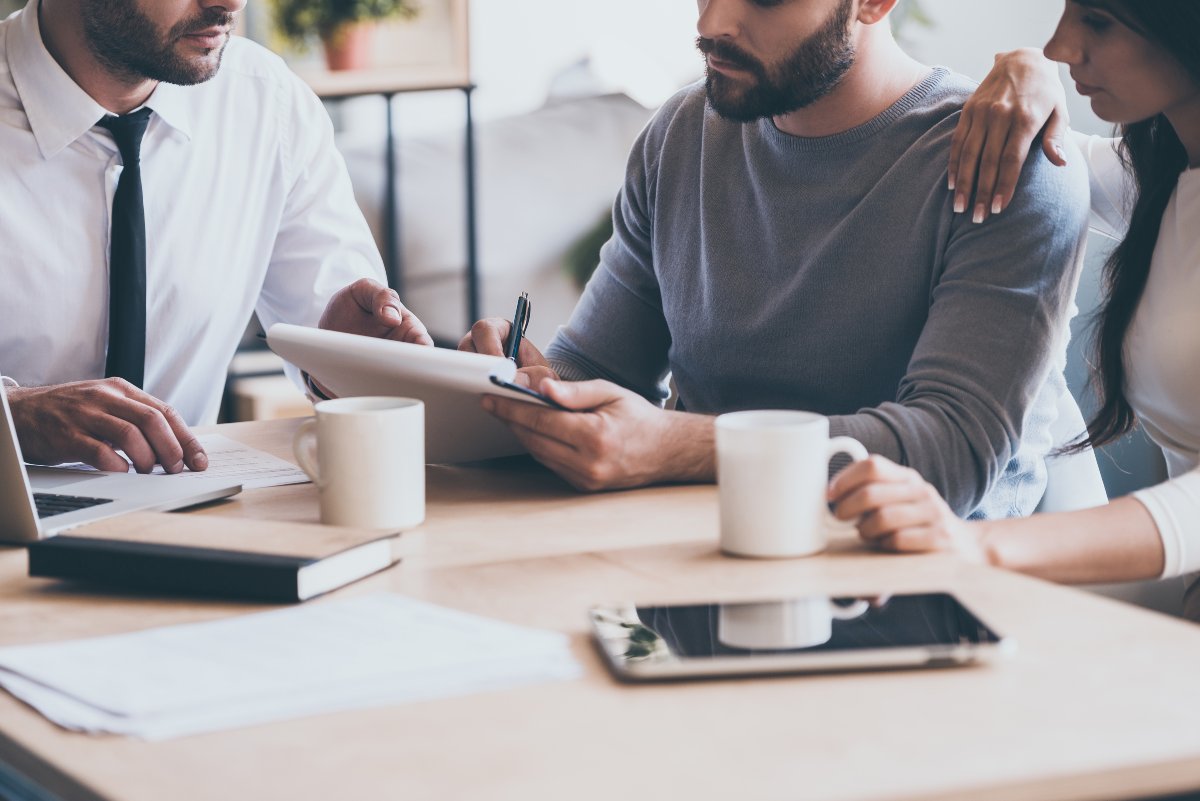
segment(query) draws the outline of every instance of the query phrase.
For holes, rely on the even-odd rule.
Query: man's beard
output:
[[[753,77],[751,82],[740,81],[712,69],[707,70],[706,87],[709,103],[720,116],[735,122],[748,122],[768,117],[780,116],[808,106],[830,93],[839,83],[854,63],[855,53],[850,37],[849,23],[853,6],[852,0],[845,0],[826,24],[802,43],[778,67],[770,68],[729,42],[699,37],[696,45],[702,53],[715,56],[749,72]]]
[[[218,51],[216,60],[182,57],[174,48],[182,36],[215,27],[230,28],[235,15],[216,7],[175,25],[163,36],[150,19],[137,9],[134,0],[92,0],[83,4],[82,19],[86,38],[93,53],[102,64],[118,77],[133,80],[149,79],[179,85],[190,85],[204,82],[215,76],[228,38]]]

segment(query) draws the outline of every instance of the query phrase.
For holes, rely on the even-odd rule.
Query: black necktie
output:
[[[109,271],[109,334],[105,375],[123,378],[141,389],[144,379],[146,328],[146,240],[140,162],[140,147],[151,113],[150,109],[144,108],[124,116],[106,116],[98,123],[112,133],[122,157],[123,168],[113,200]]]

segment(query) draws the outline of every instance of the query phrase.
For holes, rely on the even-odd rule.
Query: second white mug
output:
[[[716,420],[717,466],[720,515],[720,548],[728,554],[751,557],[784,557],[807,556],[825,549],[830,528],[844,527],[828,511],[826,496],[829,460],[841,452],[857,462],[869,456],[864,446],[849,436],[830,439],[828,418],[803,411],[746,411],[719,415]]]
[[[421,400],[393,397],[353,397],[322,401],[314,406],[315,418],[303,422],[294,437],[294,450],[298,463],[318,488],[320,501],[320,520],[325,524],[396,530],[407,529],[420,524],[425,519],[425,495],[424,404]]]

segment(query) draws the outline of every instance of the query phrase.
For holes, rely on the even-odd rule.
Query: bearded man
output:
[[[316,97],[272,54],[229,33],[246,0],[33,0],[0,25],[0,368],[24,455],[40,464],[79,460],[107,470],[128,469],[117,448],[143,473],[160,464],[169,472],[206,468],[207,458],[188,425],[215,422],[226,370],[253,309],[265,325],[279,320],[432,345],[423,326],[384,285],[381,259],[354,199],[343,161],[334,149],[331,123]]]
[[[1006,213],[980,224],[956,211],[946,185],[951,136],[972,82],[944,70],[919,64],[898,48],[886,20],[897,0],[699,0],[698,48],[707,60],[707,78],[669,100],[637,141],[613,213],[614,233],[574,313],[543,355],[524,345],[518,361],[529,381],[573,413],[490,397],[484,404],[513,427],[535,457],[581,488],[596,489],[675,481],[715,480],[713,414],[753,408],[801,409],[829,416],[832,435],[854,436],[872,451],[917,469],[962,516],[995,517],[1030,513],[1043,495],[1050,426],[1061,403],[1074,409],[1062,377],[1066,329],[1087,215],[1087,182],[1082,169],[1057,170],[1034,158],[1026,165],[1021,194]],[[461,347],[498,354],[510,328],[506,320],[486,320],[476,324]],[[662,409],[670,374],[679,393],[675,410]]]

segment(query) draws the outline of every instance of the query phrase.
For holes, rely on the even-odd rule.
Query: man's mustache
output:
[[[704,37],[698,37],[696,41],[696,47],[703,55],[711,55],[736,66],[755,72],[759,72],[761,67],[757,60],[731,43],[709,39]]]
[[[204,13],[197,18],[177,24],[171,32],[171,38],[174,39],[218,27],[227,29],[232,28],[236,19],[236,14],[219,9],[211,9],[208,13]]]

